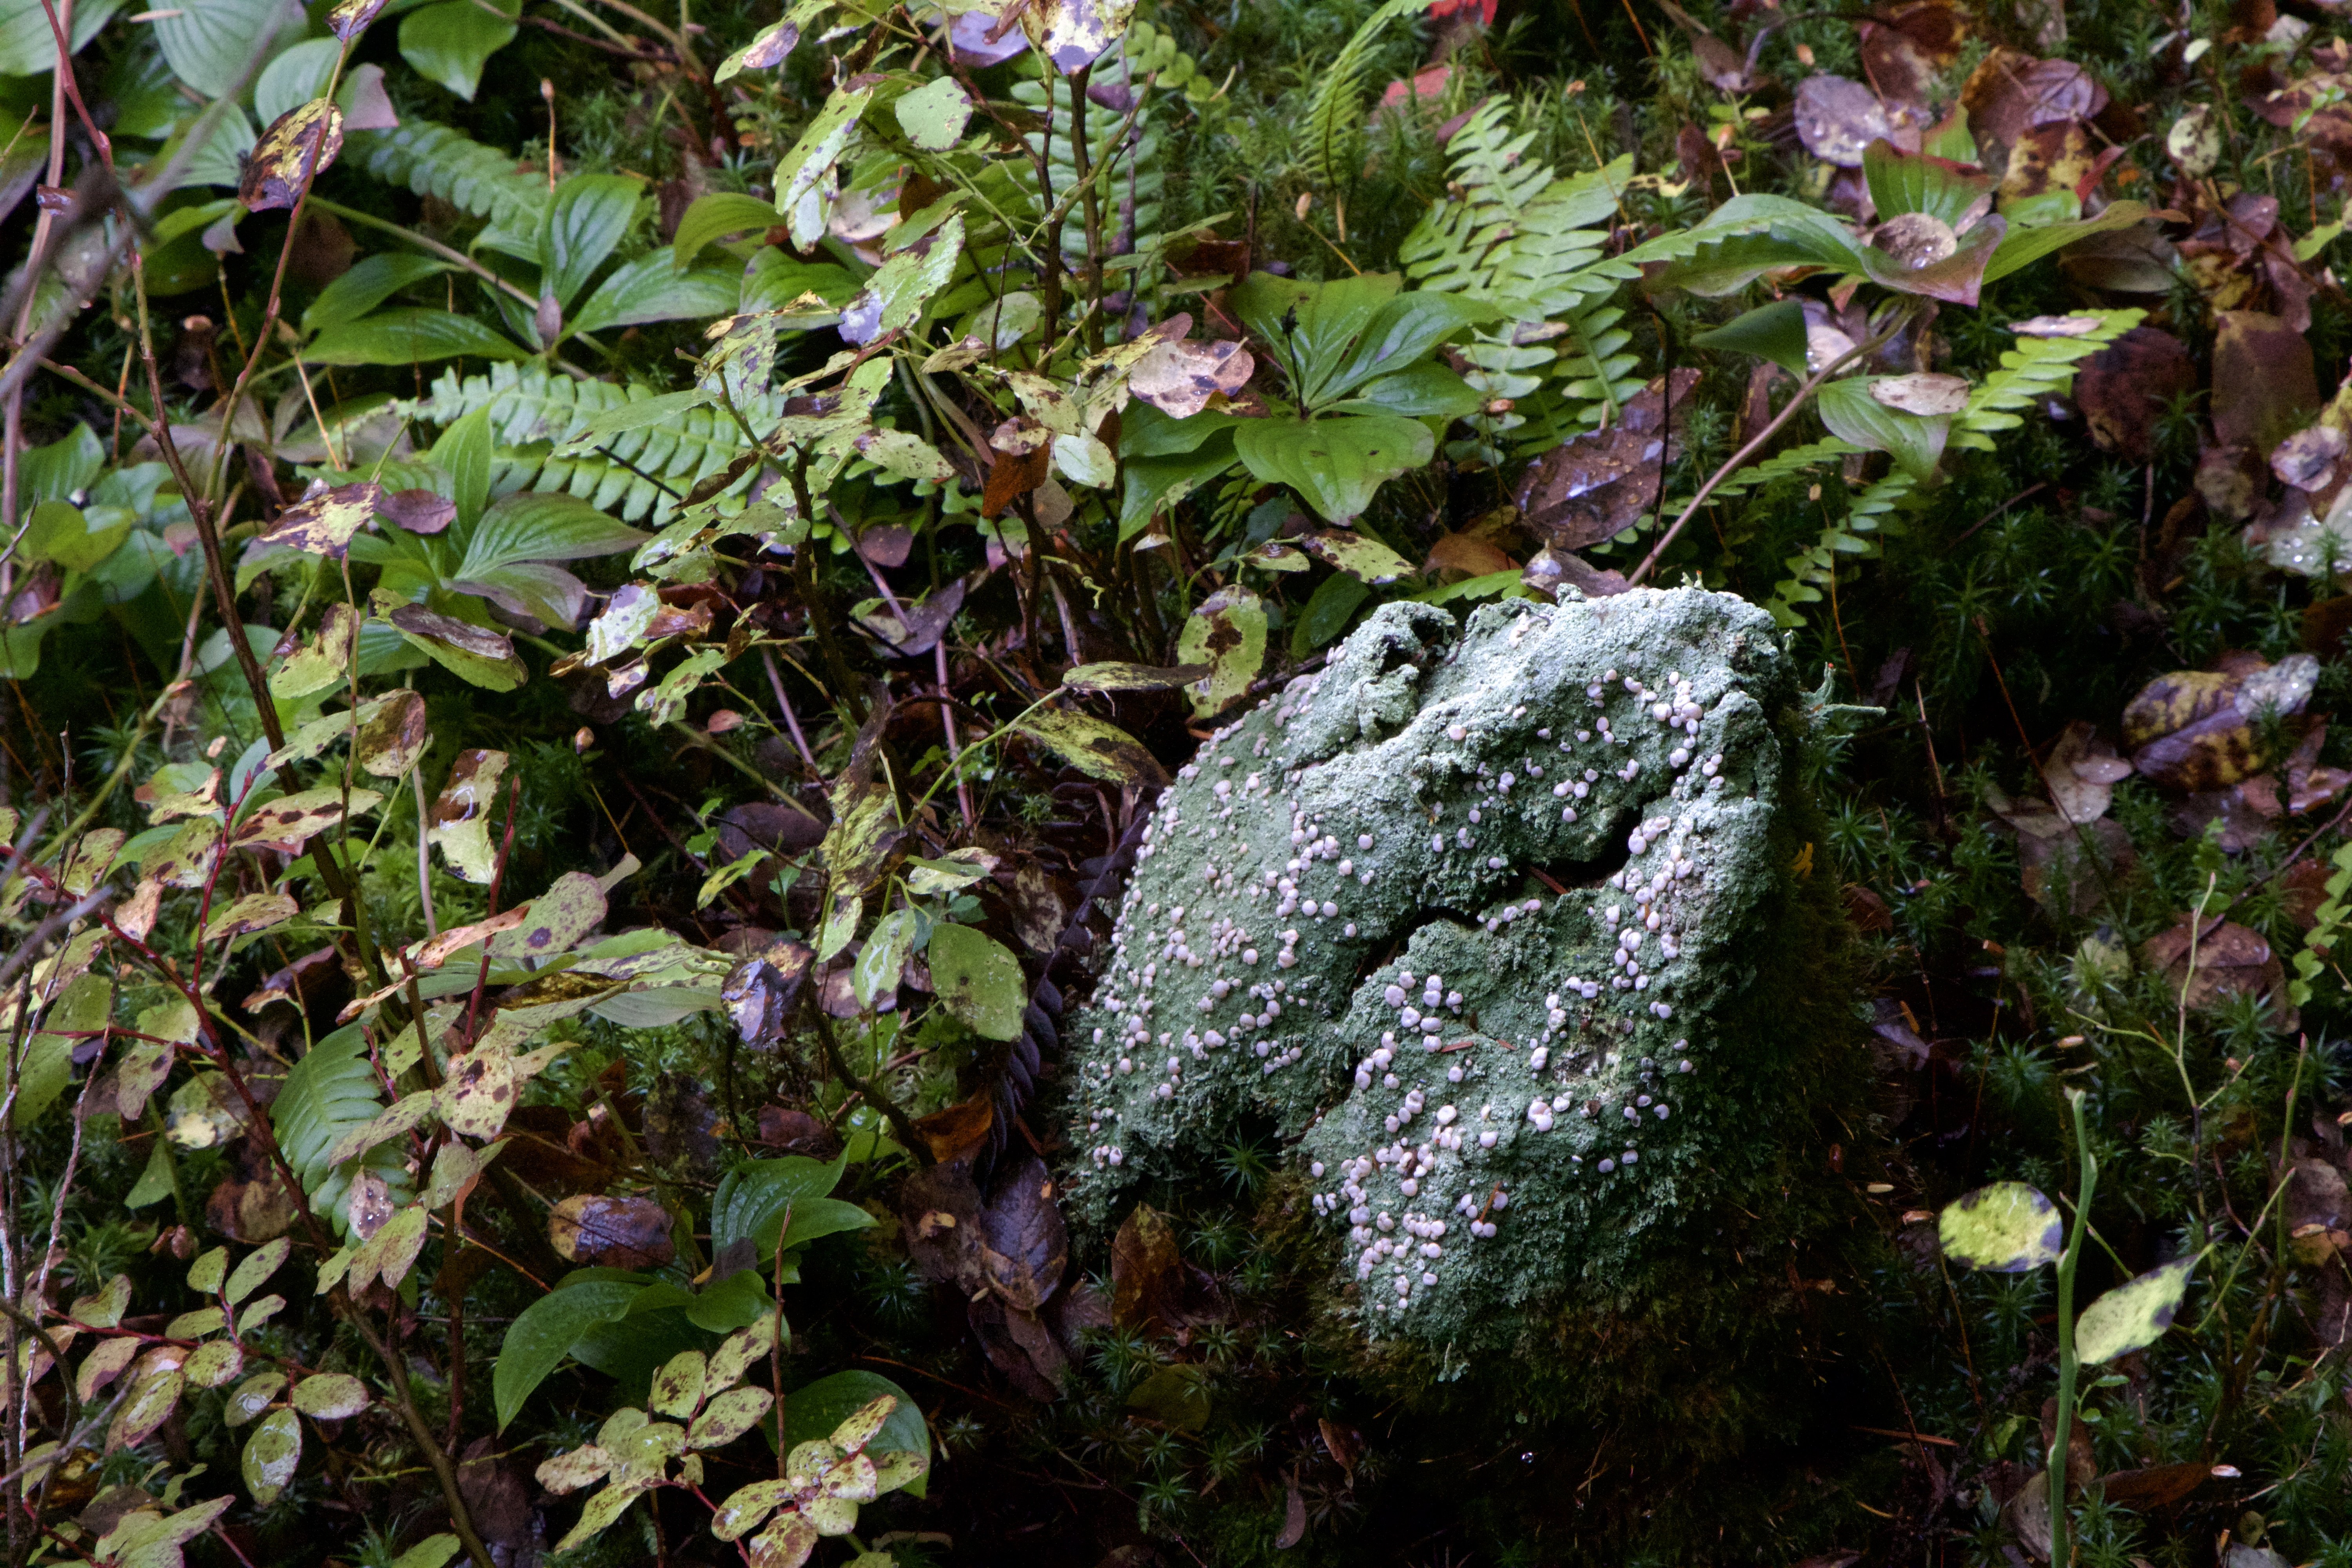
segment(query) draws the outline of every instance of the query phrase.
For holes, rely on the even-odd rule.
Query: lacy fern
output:
[[[745,447],[743,434],[721,408],[698,407],[656,425],[621,433],[593,453],[558,456],[553,447],[583,431],[596,416],[656,395],[645,387],[572,380],[538,367],[499,364],[484,374],[463,377],[446,371],[425,398],[399,404],[402,414],[443,427],[488,406],[498,447],[495,484],[501,492],[520,489],[569,493],[633,522],[649,518],[667,523],[678,501],[699,481],[725,468]],[[744,411],[755,429],[763,429],[782,415],[781,399],[770,394]]]
[[[2136,309],[2080,312],[2079,318],[2095,320],[2098,324],[2088,331],[2068,337],[2025,337],[2001,354],[1999,367],[1972,393],[1967,408],[1956,420],[1950,438],[1953,445],[1990,451],[1993,449],[1992,434],[2017,427],[2021,422],[2017,411],[2045,396],[2063,396],[2070,390],[2076,363],[2105,348],[2144,319],[2145,312]]]
[[[354,1025],[322,1037],[289,1070],[270,1113],[279,1145],[316,1213],[329,1216],[341,1234],[351,1235],[346,1201],[354,1174],[364,1169],[383,1179],[394,1203],[404,1203],[414,1191],[402,1142],[396,1140],[381,1142],[362,1156],[335,1166],[328,1163],[329,1153],[344,1136],[373,1120],[383,1108],[379,1084],[362,1029]]]
[[[1763,606],[1781,626],[1798,626],[1802,618],[1793,606],[1820,602],[1834,575],[1840,555],[1864,559],[1879,553],[1879,536],[1900,532],[1902,524],[1895,510],[1916,489],[1916,480],[1900,470],[1889,474],[1852,498],[1845,517],[1828,525],[1811,545],[1783,561],[1783,568],[1789,574],[1778,583]]]
[[[1320,75],[1309,101],[1300,153],[1300,169],[1311,184],[1328,192],[1351,183],[1358,172],[1365,112],[1363,79],[1381,35],[1391,21],[1426,10],[1432,0],[1388,0],[1366,20]]]
[[[1519,451],[1551,446],[1607,418],[1643,384],[1622,310],[1611,300],[1626,269],[1606,265],[1601,254],[1618,195],[1631,176],[1631,158],[1620,158],[1601,170],[1558,178],[1546,163],[1520,162],[1536,133],[1517,131],[1512,103],[1497,97],[1478,109],[1452,139],[1454,195],[1430,207],[1400,247],[1407,275],[1419,287],[1488,299],[1514,312],[1513,323],[1483,331],[1461,351],[1475,368],[1467,379],[1487,398],[1510,400],[1512,410],[1483,416],[1480,440],[1465,445],[1489,462],[1500,463],[1504,437]]]
[[[430,195],[507,229],[527,229],[536,224],[547,202],[546,176],[518,173],[513,155],[474,142],[446,125],[412,120],[391,131],[352,132],[346,140],[351,155],[370,173],[390,184],[406,186],[419,195]]]

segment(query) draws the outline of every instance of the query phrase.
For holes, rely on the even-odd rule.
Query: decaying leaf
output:
[[[292,208],[317,175],[334,163],[343,141],[343,115],[331,101],[322,97],[281,113],[262,133],[250,154],[238,190],[238,200],[251,212]],[[377,487],[371,481],[366,488],[373,491]]]
[[[340,41],[348,42],[363,32],[383,9],[386,0],[338,0],[327,15],[329,31]]]
[[[1168,781],[1166,773],[1147,747],[1118,727],[1085,712],[1047,707],[1031,710],[1017,722],[1018,730],[1041,742],[1064,760],[1092,777],[1135,787],[1163,787]]]
[[[2063,731],[2043,767],[2043,775],[2058,810],[2072,824],[2093,822],[2105,815],[2112,799],[2114,785],[2130,775],[2134,768],[2089,724],[2077,721]]]
[[[2025,1272],[2060,1258],[2064,1245],[2063,1224],[2054,1205],[2034,1187],[2017,1182],[2000,1182],[1971,1191],[1944,1208],[1938,1221],[1939,1238],[1945,1253],[1956,1262],[1993,1272]]]
[[[1192,1327],[1223,1315],[1212,1279],[1182,1260],[1174,1229],[1167,1216],[1139,1203],[1118,1229],[1111,1247],[1112,1317],[1118,1327],[1185,1342]]]
[[[1094,691],[1135,691],[1175,689],[1202,680],[1213,672],[1208,665],[1188,665],[1165,668],[1122,662],[1104,662],[1075,667],[1063,673],[1062,684],[1075,689]]]
[[[1972,385],[1963,377],[1930,373],[1919,373],[1873,379],[1869,384],[1870,396],[1883,405],[1908,414],[1926,416],[1958,414],[1967,406]]]
[[[471,684],[497,692],[513,689],[529,679],[529,668],[514,652],[511,637],[505,634],[414,605],[402,605],[392,610],[387,618],[405,640]]]
[[[402,778],[417,763],[429,741],[425,700],[415,692],[401,689],[362,705],[353,753],[362,769],[373,777]]]
[[[1129,374],[1128,385],[1135,395],[1176,419],[1189,418],[1205,407],[1213,397],[1236,395],[1248,383],[1255,366],[1252,356],[1239,341],[1199,342],[1161,342],[1142,357]]]
[[[270,845],[297,847],[344,816],[347,801],[343,791],[330,785],[286,795],[255,808],[239,819],[231,842],[236,846]],[[352,790],[347,800],[352,815],[362,814],[381,802],[383,796],[373,791]]]
[[[497,958],[544,961],[572,949],[604,921],[607,909],[605,895],[594,878],[582,872],[570,872],[560,878],[520,913],[522,917],[492,938],[489,950]]]
[[[1658,378],[1625,404],[1620,420],[1609,428],[1576,437],[1536,459],[1520,478],[1514,498],[1525,521],[1557,552],[1571,552],[1615,537],[1658,503],[1663,466],[1680,454],[1679,439],[1700,374],[1696,369],[1681,369],[1672,374],[1672,411],[1668,410],[1667,378]]]
[[[1864,151],[1873,142],[1888,138],[1892,129],[1885,108],[1868,86],[1845,78],[1824,74],[1810,77],[1797,86],[1794,114],[1798,134],[1807,150],[1828,163],[1849,168],[1861,168]]]
[[[2135,327],[2084,362],[2075,375],[2074,396],[2084,416],[2094,440],[2103,448],[2141,464],[2152,459],[2156,426],[2173,402],[2197,385],[2196,371],[2186,346],[2171,334],[2152,327]]]
[[[469,748],[454,760],[448,779],[433,805],[427,840],[439,847],[453,874],[476,884],[488,884],[495,871],[497,850],[492,841],[489,812],[499,793],[509,761],[508,752]]]
[[[338,604],[328,606],[316,636],[297,647],[268,677],[271,696],[282,699],[302,698],[348,681],[363,617],[352,605]]]
[[[2211,414],[2216,437],[2221,445],[2246,444],[2265,454],[2291,434],[2320,406],[2313,352],[2305,336],[2272,315],[2249,310],[2221,311],[2212,353]]]
[[[1191,689],[1195,714],[1204,717],[1221,712],[1239,700],[1257,675],[1265,658],[1267,616],[1262,599],[1238,584],[1230,584],[1207,596],[1187,619],[1179,637],[1178,657],[1188,664],[1207,664],[1212,673]]]
[[[2231,921],[2210,918],[2200,925],[2187,918],[2142,944],[2141,960],[2163,974],[2170,989],[2192,1010],[2238,994],[2267,998],[2277,1027],[2292,1032],[2297,1012],[2286,1000],[2284,967],[2261,934]]]
[[[1040,50],[1065,77],[1072,76],[1095,61],[1123,35],[1137,7],[1137,0],[1034,0],[1020,15],[1021,25],[1034,47]]]
[[[2123,716],[2123,739],[2137,772],[2165,787],[2186,792],[2221,788],[2239,784],[2263,771],[2271,759],[2263,754],[2261,724],[2298,714],[2311,697],[2319,673],[2315,658],[2300,654],[2249,672],[2176,671],[2150,682],[2127,704]]]
[[[372,520],[383,498],[382,486],[373,479],[333,488],[315,480],[301,499],[282,511],[259,542],[265,545],[289,548],[341,560],[347,552],[350,540]]]
[[[673,1260],[672,1215],[658,1204],[644,1197],[584,1194],[563,1199],[551,1210],[548,1223],[550,1241],[568,1261],[635,1270],[660,1268]]]

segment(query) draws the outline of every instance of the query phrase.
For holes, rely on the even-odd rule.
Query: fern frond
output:
[[[1789,575],[1780,582],[1763,606],[1784,628],[1803,624],[1795,605],[1820,602],[1835,572],[1839,555],[1866,557],[1879,552],[1875,537],[1902,532],[1902,521],[1892,514],[1915,489],[1916,480],[1897,469],[1852,499],[1845,517],[1826,526],[1813,544],[1785,560],[1783,565]]]
[[[444,201],[507,229],[520,230],[535,226],[548,201],[545,176],[518,173],[512,154],[474,142],[447,126],[412,119],[393,131],[351,132],[345,146],[358,163],[380,179]]]
[[[698,407],[659,425],[621,433],[597,452],[559,457],[552,450],[602,413],[656,395],[645,387],[572,380],[540,368],[501,363],[484,374],[465,376],[446,371],[425,398],[402,402],[398,412],[421,422],[445,426],[487,405],[498,447],[492,482],[500,494],[518,489],[567,492],[633,522],[651,517],[656,524],[667,522],[679,499],[702,479],[725,468],[744,448],[741,432],[721,409]],[[757,429],[782,416],[782,401],[770,395],[744,412]]]
[[[1827,463],[1838,462],[1864,449],[1834,436],[1789,449],[1731,475],[1718,484],[1714,493],[1717,497],[1726,497],[1762,488]]]
[[[1393,20],[1425,10],[1432,0],[1386,0],[1360,26],[1320,76],[1309,101],[1303,140],[1302,172],[1313,185],[1328,190],[1352,180],[1360,165],[1359,152],[1365,116],[1362,79],[1382,32]]]
[[[2070,389],[2076,363],[2107,346],[2144,319],[2145,311],[2129,309],[2077,313],[2098,318],[2098,327],[2084,335],[2064,338],[2028,337],[2002,353],[1998,368],[1975,389],[1965,410],[1956,418],[1949,439],[1951,445],[1992,451],[1994,433],[2017,427],[2021,422],[2017,411],[2045,396],[2063,396]]]
[[[1155,86],[1155,94],[1121,141],[1125,114],[1090,104],[1087,132],[1088,171],[1099,171],[1098,201],[1108,254],[1120,255],[1147,250],[1158,240],[1165,175],[1160,164],[1161,139],[1151,126],[1152,110],[1161,89]],[[1075,186],[1077,177],[1069,82],[1056,75],[1048,84],[1025,79],[1015,82],[1011,91],[1016,100],[1047,117],[1051,133],[1031,133],[1024,137],[1033,153],[1044,151],[1056,200]],[[1125,46],[1097,61],[1089,86],[1139,89],[1144,74]],[[1082,259],[1087,252],[1083,201],[1073,203],[1063,222],[1060,240],[1065,256]],[[1037,218],[1045,216],[1034,189],[1024,188],[1016,200]]]
[[[1622,310],[1609,302],[1619,284],[1639,268],[1611,263],[1601,256],[1608,221],[1631,174],[1630,158],[1571,177],[1556,177],[1546,163],[1520,162],[1535,133],[1517,132],[1511,100],[1498,97],[1479,107],[1451,139],[1452,195],[1426,210],[1400,247],[1403,268],[1417,287],[1488,299],[1513,313],[1513,324],[1483,331],[1459,350],[1475,368],[1470,382],[1490,399],[1508,398],[1517,405],[1510,414],[1483,417],[1476,454],[1499,465],[1504,443],[1524,453],[1547,447],[1610,418],[1642,384]],[[1548,352],[1531,348],[1546,339],[1555,342]]]
[[[330,1216],[340,1234],[350,1235],[346,1201],[353,1176],[363,1168],[384,1179],[397,1204],[407,1201],[414,1184],[405,1168],[406,1151],[400,1140],[384,1142],[338,1167],[327,1164],[327,1155],[345,1134],[371,1121],[383,1108],[380,1088],[361,1026],[354,1025],[324,1037],[290,1068],[269,1110],[274,1135],[310,1200],[312,1212]]]

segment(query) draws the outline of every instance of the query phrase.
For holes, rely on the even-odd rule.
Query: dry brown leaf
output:
[[[549,1240],[567,1261],[634,1270],[662,1268],[676,1257],[671,1213],[651,1199],[634,1196],[615,1197],[591,1194],[564,1198],[552,1208],[548,1223]]]
[[[2079,721],[2070,724],[2054,747],[2042,771],[2053,802],[2063,816],[2074,824],[2089,823],[2104,816],[2111,802],[2114,785],[2130,775],[2134,768],[2090,724]]]
[[[1573,551],[1611,538],[1629,527],[1656,502],[1662,465],[1680,451],[1669,441],[1666,378],[1659,378],[1624,405],[1618,423],[1608,429],[1580,436],[1538,457],[1522,475],[1514,497],[1525,521],[1558,552]],[[1673,373],[1672,435],[1679,437],[1700,373],[1685,368]]]
[[[2197,385],[2197,373],[2185,345],[2173,335],[2154,328],[2134,328],[2084,363],[2075,378],[2074,399],[2084,414],[2094,441],[2102,448],[2142,464],[2152,460],[2155,426],[2170,403]]]
[[[2285,970],[2266,942],[2250,928],[2212,919],[2192,931],[2192,921],[2186,919],[2142,944],[2141,959],[2164,975],[2169,988],[2192,1010],[2234,994],[2262,996],[2269,1001],[2277,1027],[2291,1032],[2296,1026],[2297,1014],[2284,996]]]
[[[1807,150],[1827,162],[1847,168],[1860,168],[1864,153],[1873,141],[1890,138],[1894,126],[1877,95],[1864,84],[1845,78],[1824,74],[1811,77],[1800,83],[1795,95],[1794,118],[1798,134]]]

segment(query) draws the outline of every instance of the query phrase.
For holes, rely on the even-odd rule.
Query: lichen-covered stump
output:
[[[1820,1070],[1824,997],[1805,994],[1828,937],[1792,814],[1805,699],[1769,618],[1736,597],[1682,589],[1557,605],[1506,601],[1456,622],[1426,605],[1386,605],[1344,643],[1325,668],[1217,734],[1160,803],[1118,919],[1108,967],[1075,1031],[1071,1198],[1082,1224],[1115,1224],[1138,1183],[1200,1177],[1236,1127],[1274,1122],[1304,1184],[1288,1196],[1337,1255],[1328,1310],[1372,1342],[1445,1363],[1520,1344],[1563,1310],[1625,1301],[1672,1252],[1717,1273],[1729,1210],[1787,1194],[1784,1150],[1811,1117],[1795,1075]]]

